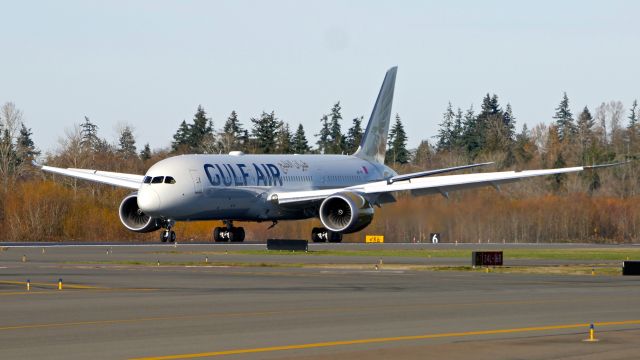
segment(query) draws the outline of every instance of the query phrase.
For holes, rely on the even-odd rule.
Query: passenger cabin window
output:
[[[148,176],[145,176],[143,180],[143,183],[147,184],[151,183],[152,177]]]
[[[163,176],[157,176],[159,177],[154,177],[151,182],[153,184],[155,184],[162,183],[164,178]]]
[[[170,176],[167,176],[166,178],[165,176],[164,183],[169,184],[175,184],[176,182],[174,178]]]

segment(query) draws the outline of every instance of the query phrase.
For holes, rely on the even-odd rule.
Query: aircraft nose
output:
[[[143,189],[139,191],[137,198],[137,202],[138,206],[143,212],[147,214],[151,214],[154,212],[159,210],[160,206],[160,199],[157,193],[153,189],[147,188],[148,189]]]

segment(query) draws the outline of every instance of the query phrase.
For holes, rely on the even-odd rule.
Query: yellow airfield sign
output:
[[[384,236],[382,235],[366,235],[365,242],[368,243],[384,243]]]

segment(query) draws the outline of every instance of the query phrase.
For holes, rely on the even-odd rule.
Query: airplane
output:
[[[273,222],[273,227],[278,221],[318,218],[324,227],[312,228],[311,237],[312,242],[341,242],[343,234],[361,231],[370,224],[374,216],[374,206],[395,202],[394,193],[407,191],[414,195],[440,194],[448,198],[448,192],[485,186],[491,186],[499,190],[500,185],[531,177],[576,172],[615,164],[533,170],[441,175],[449,172],[489,165],[490,163],[473,164],[400,175],[384,164],[397,68],[393,67],[387,71],[359,147],[353,155],[246,154],[237,150],[225,155],[195,154],[174,156],[157,162],[143,175],[74,168],[59,168],[33,163],[46,172],[130,189],[134,191],[124,198],[119,207],[119,217],[124,227],[133,232],[146,233],[163,229],[160,234],[161,242],[176,242],[176,234],[172,229],[177,221],[223,220],[224,226],[213,229],[213,242],[243,242],[245,237],[244,228],[233,226],[234,222]]]

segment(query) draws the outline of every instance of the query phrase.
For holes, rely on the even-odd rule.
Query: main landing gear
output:
[[[233,227],[232,222],[230,221],[224,221],[226,226],[222,227],[218,227],[214,228],[213,233],[213,238],[214,242],[243,242],[245,238],[245,233],[244,228],[240,227]]]
[[[342,233],[333,232],[324,228],[313,228],[311,237],[313,242],[327,242],[338,243],[342,241]]]

